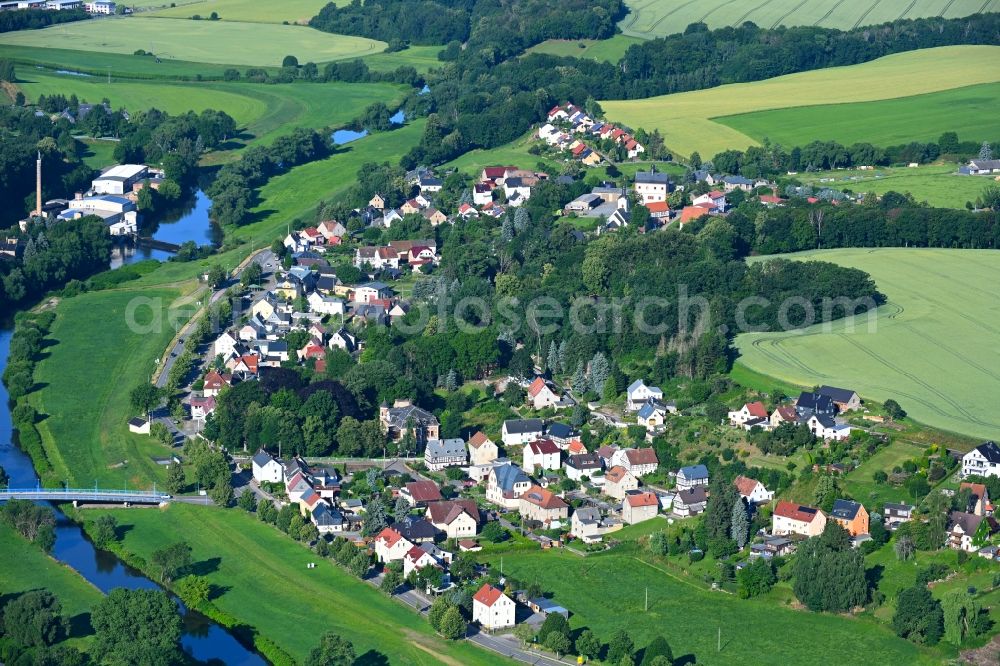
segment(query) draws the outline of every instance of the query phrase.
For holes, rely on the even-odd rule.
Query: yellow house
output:
[[[591,166],[596,166],[602,162],[602,158],[597,152],[592,150],[588,155],[581,160],[584,165]]]
[[[376,194],[369,200],[369,206],[375,209],[380,210],[384,210],[386,203],[385,199],[380,194]]]
[[[292,300],[296,298],[300,295],[301,291],[300,283],[294,280],[286,278],[277,283],[273,291],[285,299]]]
[[[252,315],[257,316],[259,315],[262,319],[269,319],[275,312],[275,307],[273,302],[269,298],[264,298],[254,303],[251,309]]]

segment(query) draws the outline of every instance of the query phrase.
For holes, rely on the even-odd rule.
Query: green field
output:
[[[710,89],[636,100],[600,102],[608,118],[634,128],[659,129],[667,146],[683,156],[698,150],[704,157],[728,149],[743,149],[757,143],[755,138],[714,119],[768,110],[893,99],[1000,81],[1000,46],[956,46],[913,51],[889,56],[864,64],[798,73],[757,82],[726,85]],[[881,120],[868,136],[865,123],[858,121],[853,140],[875,140],[884,135],[886,125]],[[927,123],[932,128],[940,128],[940,117],[931,117]],[[919,136],[927,135],[920,122],[913,132]],[[989,120],[983,122],[985,128],[995,127],[995,121]],[[960,113],[958,120],[966,123],[969,117]]]
[[[964,140],[993,141],[1000,137],[1000,119],[992,110],[1000,106],[1000,83],[992,83],[927,94],[880,101],[790,108],[713,118],[713,120],[759,141],[765,138],[785,146],[803,146],[815,140],[834,140],[846,145],[858,142],[869,142],[879,146],[890,146],[916,141],[936,141],[944,131],[955,131]]]
[[[71,620],[70,644],[82,649],[86,640],[82,636],[89,632],[89,611],[103,597],[102,593],[73,570],[48,556],[41,549],[25,540],[10,527],[0,523],[0,550],[5,556],[4,566],[0,568],[0,595],[10,595],[44,588],[49,590],[60,600],[64,615]]]
[[[601,40],[548,40],[528,49],[526,53],[542,53],[560,56],[583,58],[616,63],[623,57],[626,50],[633,44],[641,43],[644,39],[619,34],[609,39]]]
[[[37,365],[35,378],[42,388],[32,393],[28,400],[44,417],[39,426],[47,455],[54,469],[54,478],[42,481],[59,483],[67,481],[80,487],[89,487],[96,482],[103,487],[147,486],[151,481],[162,481],[166,470],[152,459],[169,455],[169,450],[147,436],[129,433],[126,422],[130,415],[128,393],[142,381],[149,381],[158,359],[175,333],[174,327],[166,320],[165,309],[181,294],[171,289],[93,292],[68,299],[59,304],[56,319],[49,337],[54,343],[46,349],[48,356]],[[149,332],[133,332],[126,322],[126,311],[133,299],[153,299],[135,310],[134,320],[142,324],[150,324],[156,304],[165,324]]]
[[[73,50],[130,54],[139,49],[150,51],[165,60],[179,60],[208,63],[265,66],[279,66],[284,56],[293,54],[302,62],[311,61],[319,63],[363,56],[380,52],[386,47],[386,43],[359,37],[330,34],[302,26],[222,21],[193,21],[183,22],[164,19],[130,17],[83,21],[37,30],[3,33],[0,37],[0,43],[15,46],[69,48]]]
[[[164,510],[113,510],[119,524],[128,528],[123,543],[125,549],[148,560],[153,551],[182,539],[192,546],[194,562],[213,562],[206,579],[225,591],[213,602],[225,612],[254,627],[301,662],[325,631],[333,631],[352,641],[359,656],[373,650],[383,653],[393,664],[427,665],[444,663],[450,666],[505,663],[496,655],[463,642],[449,642],[434,636],[427,621],[409,608],[394,601],[283,534],[241,510],[175,504]],[[86,519],[95,519],[100,513],[88,510]],[[308,562],[317,562],[316,569],[307,569]],[[380,663],[362,659],[361,663]]]
[[[942,658],[894,636],[890,630],[870,621],[792,610],[772,600],[738,600],[734,595],[706,590],[696,575],[678,577],[619,551],[582,558],[567,552],[556,551],[508,553],[503,556],[503,571],[525,582],[536,582],[560,604],[571,610],[570,624],[574,628],[590,627],[605,642],[616,629],[625,629],[640,649],[661,633],[671,645],[675,658],[695,657],[687,662],[708,665],[737,664],[784,665],[807,664],[939,664]],[[649,608],[644,610],[647,589]],[[720,626],[722,651],[718,650]]]
[[[1000,384],[1000,331],[995,286],[1000,280],[1000,253],[993,250],[966,250],[889,248],[832,250],[792,254],[796,259],[819,259],[868,271],[889,301],[879,309],[874,332],[870,332],[864,317],[850,333],[844,320],[833,322],[826,333],[820,324],[800,332],[743,334],[735,340],[741,355],[739,363],[759,373],[802,386],[821,384],[851,387],[864,398],[881,401],[894,397],[914,420],[936,428],[975,437],[996,438],[1000,428],[1000,419],[995,408]]]
[[[309,19],[319,13],[320,9],[327,4],[329,0],[285,0],[280,3],[270,3],[263,0],[204,0],[180,3],[174,8],[162,0],[149,0],[149,8],[155,10],[155,17],[180,18],[186,19],[197,14],[207,19],[214,10],[222,21],[232,21],[270,23],[307,23]],[[161,6],[166,8],[154,9]]]
[[[979,13],[1000,10],[1000,0],[913,0],[909,2],[887,2],[883,0],[764,0],[760,2],[737,3],[732,0],[704,0],[700,2],[689,0],[626,0],[630,12],[619,24],[623,33],[648,39],[683,32],[687,25],[698,22],[706,23],[711,29],[729,26],[739,26],[748,20],[762,28],[805,25],[829,28],[846,29],[862,25],[875,25],[899,19],[938,16],[957,18]]]
[[[796,178],[817,188],[825,187],[856,192],[874,192],[880,195],[890,190],[902,193],[910,193],[918,201],[925,201],[932,206],[956,208],[964,208],[967,201],[974,202],[985,187],[994,182],[986,177],[962,176],[957,174],[957,164],[934,164],[915,167],[879,168],[873,171],[848,169],[844,170],[799,173]]]
[[[19,72],[17,86],[23,90],[29,102],[37,100],[38,96],[59,93],[66,95],[76,94],[81,100],[95,102],[108,97],[115,108],[122,107],[132,112],[153,108],[173,113],[214,108],[229,113],[252,139],[253,143],[269,143],[277,136],[291,132],[295,127],[337,127],[357,117],[365,107],[377,101],[383,101],[392,108],[401,102],[404,94],[404,86],[385,83],[316,83],[300,82],[267,86],[253,83],[235,82],[169,82],[112,78],[110,85],[104,77],[92,76],[62,75],[46,70],[22,68]]]

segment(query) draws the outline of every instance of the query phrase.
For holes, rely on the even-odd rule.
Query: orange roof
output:
[[[626,502],[632,507],[658,506],[658,500],[655,494],[651,492],[643,492],[636,494],[630,494],[626,496]]]
[[[699,218],[709,213],[706,209],[699,206],[686,206],[682,209],[680,219],[681,223],[688,222]]]
[[[503,591],[488,584],[484,584],[481,589],[474,594],[473,600],[482,604],[488,607],[490,607],[502,597],[504,596]]]
[[[529,387],[527,391],[530,396],[535,397],[547,386],[544,379],[541,377],[537,377],[532,383]]]
[[[469,441],[470,446],[477,449],[484,444],[490,441],[488,437],[481,431],[477,431],[471,438]]]
[[[743,476],[737,476],[733,482],[741,496],[749,496],[759,483],[757,480]]]
[[[981,500],[987,498],[987,490],[985,484],[964,482],[960,484],[959,490],[969,488],[972,494]]]
[[[821,511],[815,508],[801,505],[786,501],[780,501],[777,505],[774,511],[774,515],[780,516],[801,522],[811,523]]]
[[[569,454],[583,454],[587,453],[587,450],[580,440],[572,440],[567,446],[567,450]]]
[[[629,472],[623,466],[613,466],[605,475],[605,479],[610,482],[617,483],[621,481]]]
[[[721,198],[725,196],[724,192],[717,190],[713,190],[709,192],[708,191],[708,196],[713,199],[716,199]]]
[[[384,542],[386,547],[390,548],[404,538],[398,531],[390,527],[386,527],[376,536],[376,542]]]
[[[533,484],[520,498],[544,509],[557,509],[568,508],[568,505],[559,497],[550,491]]]
[[[656,213],[662,213],[669,212],[670,208],[668,202],[652,202],[644,204],[644,205],[651,214]]]
[[[766,418],[768,417],[768,413],[764,405],[759,400],[754,402],[746,403],[745,407],[746,407],[750,415],[755,417]]]

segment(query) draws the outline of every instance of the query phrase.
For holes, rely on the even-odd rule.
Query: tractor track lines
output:
[[[746,19],[749,16],[755,12],[769,4],[773,0],[765,0],[764,2],[757,6],[751,9],[746,12],[730,25],[734,27],[737,27],[743,23]]]
[[[772,30],[779,26],[786,18],[800,9],[810,0],[801,0],[798,4],[788,11],[773,23],[770,27]],[[917,0],[913,0],[914,2]]]
[[[689,0],[689,1],[678,6],[657,19],[652,23],[647,31],[651,33],[658,25],[675,13],[695,3],[698,0]]]
[[[898,20],[902,19],[905,15],[911,11],[916,4],[917,0],[911,0],[910,4],[906,6],[902,13],[895,19]]]
[[[870,14],[881,1],[882,0],[876,0],[858,19],[851,28],[853,29],[859,27],[867,16]]]
[[[845,0],[837,0],[825,14],[812,25],[818,26],[830,16]]]

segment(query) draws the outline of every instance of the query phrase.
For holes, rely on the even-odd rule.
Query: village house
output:
[[[709,472],[706,466],[700,464],[696,465],[682,467],[678,472],[675,480],[676,488],[680,490],[689,489],[698,486],[707,486],[709,482]]]
[[[992,441],[986,441],[962,457],[962,476],[966,477],[971,475],[986,476],[1000,476],[1000,447]]]
[[[515,620],[516,605],[514,601],[505,595],[502,590],[485,583],[473,597],[473,622],[479,623],[481,627],[487,631],[493,631],[514,626]]]
[[[625,468],[620,466],[616,466],[609,469],[604,476],[603,493],[617,500],[623,500],[628,492],[638,488],[638,479]]]
[[[565,464],[565,471],[567,478],[580,482],[584,476],[591,478],[600,473],[603,468],[602,458],[595,453],[570,455]]]
[[[317,291],[313,291],[307,297],[310,311],[321,314],[336,315],[345,315],[345,303],[343,299],[324,295]]]
[[[651,401],[644,404],[637,413],[637,424],[651,431],[661,427],[664,425],[667,412],[666,408],[662,405]]]
[[[561,450],[567,450],[570,442],[575,441],[579,434],[569,425],[559,422],[554,422],[547,425],[545,437],[552,440]]]
[[[491,440],[481,431],[477,431],[469,440],[469,461],[471,465],[486,465],[491,463],[496,460],[499,454],[499,450],[496,444]]]
[[[729,412],[728,417],[730,424],[736,426],[742,426],[747,423],[753,421],[757,423],[769,423],[768,418],[769,416],[766,407],[759,401],[743,404],[741,409]]]
[[[373,301],[390,298],[392,294],[391,290],[388,286],[381,282],[376,281],[360,285],[354,289],[353,302],[359,304],[367,304]]]
[[[475,536],[478,530],[480,519],[479,510],[474,500],[468,499],[453,500],[433,502],[427,505],[426,517],[437,529],[442,531],[450,538],[459,538]]]
[[[215,411],[217,405],[216,398],[212,397],[206,397],[192,396],[188,402],[191,414],[191,418],[196,421],[203,421],[211,414]]]
[[[626,408],[630,411],[637,411],[650,401],[662,401],[663,397],[663,391],[658,387],[652,386],[648,386],[640,379],[635,381],[626,388],[627,396]]]
[[[403,558],[403,576],[408,577],[413,572],[428,566],[439,566],[439,562],[420,546],[415,545],[411,549],[407,551]]]
[[[849,437],[852,430],[851,426],[844,424],[838,424],[832,417],[816,414],[812,414],[806,422],[809,429],[816,437],[828,441],[840,441],[845,440]]]
[[[407,540],[414,544],[428,544],[432,543],[440,537],[440,532],[425,518],[412,515],[406,515],[400,520],[390,525],[390,527],[398,532]]]
[[[491,470],[487,478],[486,499],[491,502],[508,509],[517,509],[519,505],[519,498],[531,485],[531,480],[520,468],[515,465],[509,463],[502,465],[498,465]]]
[[[331,334],[327,344],[330,349],[341,349],[351,354],[358,349],[357,338],[343,327]]]
[[[831,399],[836,407],[838,412],[846,412],[860,409],[862,405],[861,399],[856,392],[852,390],[823,385],[817,391],[818,394],[823,395]]]
[[[210,370],[206,375],[203,381],[203,395],[207,397],[217,397],[224,388],[230,386],[232,382],[232,376],[229,374],[221,374],[215,370]]]
[[[623,501],[622,508],[622,519],[625,524],[635,524],[655,517],[659,510],[659,500],[653,492],[633,490],[627,494]]]
[[[626,469],[633,475],[638,478],[655,472],[658,466],[658,460],[654,449],[650,448],[644,448],[640,449],[620,449],[612,455],[611,462],[611,466],[620,466]]]
[[[317,527],[317,531],[322,535],[340,532],[344,531],[346,523],[344,516],[338,509],[331,507],[324,502],[318,502],[313,508],[310,517],[311,522]]]
[[[914,506],[900,503],[885,503],[883,509],[884,522],[886,527],[891,530],[895,529],[901,524],[905,522],[909,522],[913,516]]]
[[[801,505],[786,501],[779,501],[772,516],[772,534],[779,535],[798,534],[809,537],[818,535],[822,533],[827,521],[826,515],[819,509]]]
[[[271,483],[281,483],[284,479],[284,472],[282,464],[269,454],[263,449],[259,449],[257,453],[252,457],[252,473],[254,480],[258,483],[268,482]]]
[[[750,504],[758,505],[770,502],[774,496],[774,491],[768,491],[764,485],[758,480],[740,475],[734,479],[734,483],[740,495]]]
[[[502,428],[502,441],[505,446],[524,444],[535,439],[543,436],[544,432],[544,422],[540,419],[512,419],[504,421]]]
[[[431,502],[439,501],[443,499],[440,490],[434,481],[427,480],[407,482],[399,493],[402,498],[406,500],[411,507],[424,506]]]
[[[527,389],[527,400],[535,410],[539,410],[554,406],[559,402],[560,398],[558,394],[554,391],[542,377],[537,377]]]
[[[675,515],[682,517],[688,517],[700,514],[705,510],[707,504],[708,494],[705,486],[697,486],[676,492],[672,504],[672,510]]]
[[[561,463],[560,450],[551,439],[538,439],[526,444],[523,449],[522,467],[529,474],[534,474],[537,467],[543,470],[559,470]]]
[[[770,416],[769,421],[771,429],[775,429],[786,423],[794,425],[799,424],[799,417],[795,408],[791,406],[779,406]]]
[[[853,537],[862,534],[869,534],[869,515],[864,506],[857,502],[844,499],[837,499],[834,503],[830,516]]]
[[[649,172],[637,172],[635,176],[634,189],[641,203],[666,201],[669,193],[670,178],[666,173]]]
[[[993,519],[965,512],[951,511],[948,518],[947,545],[953,549],[974,552],[987,543],[992,530],[989,521]]]
[[[550,491],[536,485],[530,487],[520,496],[518,509],[521,516],[526,519],[539,522],[547,527],[553,522],[568,518],[568,504],[561,498]]]
[[[431,439],[427,440],[425,449],[424,460],[427,469],[431,471],[439,471],[448,467],[465,465],[467,461],[466,443],[460,438],[448,438],[446,439]]]
[[[969,492],[969,504],[965,511],[976,515],[982,516],[991,514],[993,509],[989,499],[987,489],[984,484],[963,482],[959,487],[959,493],[967,489]]]
[[[807,418],[812,415],[826,416],[832,418],[836,411],[836,407],[833,401],[829,396],[818,393],[808,392],[802,392],[796,400],[795,405],[797,411],[800,417]]]
[[[751,544],[750,555],[752,558],[761,557],[767,559],[786,556],[792,554],[795,549],[795,545],[793,541],[784,537],[771,537],[767,537],[760,543]]]
[[[577,508],[571,516],[570,525],[570,534],[588,544],[597,543],[602,539],[603,535],[610,531],[612,526],[602,518],[599,508],[590,506]]]
[[[401,441],[408,431],[418,443],[439,438],[439,423],[437,417],[423,409],[413,405],[410,400],[402,399],[397,399],[391,408],[385,402],[380,406],[379,417],[382,429],[391,441]]]
[[[386,527],[377,535],[374,542],[375,546],[375,553],[379,562],[386,563],[403,559],[405,555],[415,545],[396,530],[390,527]]]

